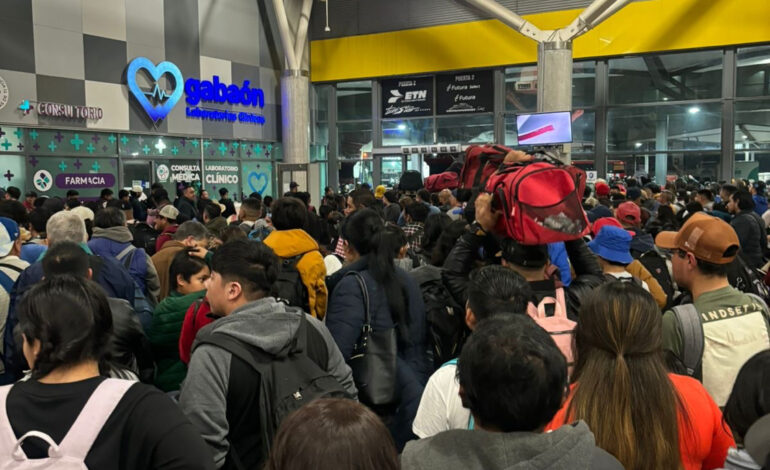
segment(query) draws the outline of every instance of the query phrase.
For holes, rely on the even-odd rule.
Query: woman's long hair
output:
[[[678,412],[686,414],[666,370],[662,348],[662,319],[654,299],[642,288],[631,283],[613,282],[598,287],[591,293],[581,307],[576,333],[577,361],[573,379],[576,385],[567,413],[568,420],[584,420],[595,435],[597,445],[613,455],[629,470],[681,468],[679,440]]]
[[[407,299],[404,291],[404,287],[398,277],[393,261],[394,255],[401,247],[397,238],[387,232],[383,221],[373,209],[361,209],[352,214],[343,226],[343,237],[359,254],[367,258],[367,268],[376,282],[383,286],[394,323],[399,324],[399,329],[404,337],[408,323],[407,306]]]

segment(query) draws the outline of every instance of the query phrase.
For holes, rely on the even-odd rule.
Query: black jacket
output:
[[[230,198],[226,199],[222,198],[224,199],[220,199],[219,203],[225,206],[225,211],[221,214],[224,218],[228,219],[231,215],[235,215],[236,213],[233,200],[229,199]]]
[[[130,303],[124,299],[108,298],[113,322],[113,331],[109,349],[110,358],[113,363],[136,373],[142,382],[151,383],[153,378],[154,369],[150,346],[139,319]]]
[[[484,236],[479,236],[471,232],[466,232],[460,238],[448,256],[443,267],[442,276],[445,284],[458,304],[465,305],[467,301],[467,291],[468,277],[473,268],[476,261],[491,261],[490,253],[497,253],[489,249],[495,245],[494,237],[490,235]],[[580,239],[564,243],[569,258],[576,275],[569,287],[565,289],[568,315],[576,319],[583,297],[594,288],[604,282],[602,271],[595,256],[588,248],[584,240]],[[539,297],[550,295],[554,292],[543,292],[543,282],[539,281],[531,284],[535,293]],[[479,258],[480,252],[483,257]]]
[[[761,268],[764,264],[764,255],[767,245],[765,224],[761,217],[751,210],[741,212],[734,217],[731,224],[738,236],[741,247],[741,255],[746,263],[751,267],[756,269]]]
[[[195,219],[201,221],[200,216],[193,202],[189,200],[182,196],[178,201],[177,209],[179,210],[180,214],[184,219],[186,221]]]

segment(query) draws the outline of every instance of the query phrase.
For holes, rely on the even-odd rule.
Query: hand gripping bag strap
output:
[[[136,382],[125,380],[108,378],[103,381],[92,394],[72,426],[60,444],[60,448],[64,454],[84,461],[94,442],[108,419],[124,395]]]
[[[704,338],[703,327],[698,312],[693,304],[678,305],[672,309],[682,332],[683,338],[683,348],[681,360],[686,369],[688,375],[695,377],[701,363],[704,349]]]

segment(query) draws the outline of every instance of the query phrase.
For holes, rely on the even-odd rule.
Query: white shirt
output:
[[[630,279],[634,277],[628,272],[615,272],[611,273],[607,273],[618,279]],[[642,286],[645,290],[649,292],[649,288],[648,284],[644,281],[640,280]]]
[[[459,382],[456,376],[458,367],[452,363],[441,367],[432,375],[426,384],[412,428],[413,432],[420,438],[425,438],[433,436],[441,432],[454,429],[467,429],[471,417],[470,410],[463,407],[459,394]]]

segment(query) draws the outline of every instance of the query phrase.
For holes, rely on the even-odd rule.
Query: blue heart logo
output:
[[[266,174],[264,173],[251,172],[248,177],[248,184],[252,192],[257,192],[262,196],[268,185],[269,180]],[[262,182],[261,188],[257,189],[257,185]]]
[[[138,57],[129,64],[127,72],[127,83],[130,91],[143,108],[153,122],[161,120],[167,116],[182,96],[183,90],[183,77],[180,70],[175,64],[165,61],[155,65],[148,59],[144,57]],[[144,92],[138,85],[136,81],[137,73],[142,69],[147,71],[155,82],[155,86],[151,92]],[[171,75],[174,82],[174,89],[170,95],[157,84],[158,80],[165,74]],[[148,96],[154,97],[160,104],[154,105],[149,101]]]

